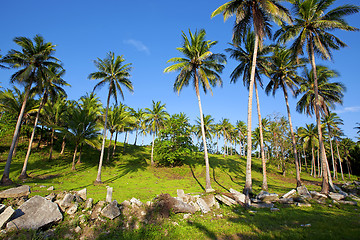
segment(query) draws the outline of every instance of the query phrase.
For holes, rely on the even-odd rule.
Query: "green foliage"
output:
[[[0,138],[2,138],[10,133],[14,130],[16,122],[14,115],[9,114],[5,112],[1,112],[0,115]]]
[[[164,166],[170,166],[172,167],[182,165],[186,159],[195,149],[190,136],[190,125],[186,116],[182,114],[173,114],[170,119],[166,121],[165,128],[160,131],[158,137],[155,142],[155,157],[159,165]]]

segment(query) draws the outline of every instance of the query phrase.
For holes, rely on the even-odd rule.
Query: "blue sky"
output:
[[[93,60],[104,58],[110,50],[119,55],[123,55],[127,62],[133,64],[131,80],[134,86],[134,94],[125,91],[124,103],[136,109],[150,107],[152,100],[165,103],[169,114],[185,112],[193,124],[199,115],[199,111],[194,89],[190,86],[177,95],[172,88],[177,73],[163,73],[164,68],[169,65],[165,62],[170,58],[180,56],[176,48],[181,45],[181,31],[194,30],[204,28],[207,33],[207,39],[220,42],[212,49],[216,53],[223,53],[231,39],[234,17],[225,22],[221,15],[211,19],[210,14],[227,0],[167,1],[163,0],[151,1],[116,1],[112,0],[96,1],[69,0],[57,1],[48,0],[40,1],[19,0],[2,2],[1,14],[3,21],[1,29],[0,48],[3,56],[12,48],[19,49],[12,41],[14,37],[23,36],[31,38],[37,34],[43,35],[45,40],[57,45],[55,56],[63,62],[66,73],[64,79],[73,86],[67,89],[68,98],[76,100],[92,90],[96,82],[87,79],[88,75],[96,70]],[[343,129],[347,137],[356,138],[355,123],[360,121],[359,72],[360,32],[336,32],[334,33],[350,46],[334,53],[333,61],[318,62],[338,71],[341,76],[335,80],[343,82],[347,88],[342,106],[337,106],[336,111],[344,121]],[[229,77],[237,63],[229,59],[222,76],[223,88],[213,88],[213,94],[201,95],[204,114],[211,114],[217,123],[223,118],[229,118],[233,125],[238,119],[246,122],[248,93],[240,81],[236,84],[230,84]],[[287,117],[285,103],[280,91],[276,97],[267,96],[260,90],[261,113],[263,117],[277,113]],[[308,117],[295,111],[296,99],[290,98],[292,117],[295,126],[303,126],[307,123],[315,122],[314,118]],[[0,70],[0,83],[4,88],[10,87],[9,80],[12,70]],[[346,18],[351,25],[360,28],[360,13]],[[105,86],[102,90],[96,92],[105,105],[107,92]],[[342,1],[338,0],[337,4],[358,4],[357,0]],[[253,110],[253,127],[257,125],[256,108]],[[265,77],[263,82],[269,81]]]

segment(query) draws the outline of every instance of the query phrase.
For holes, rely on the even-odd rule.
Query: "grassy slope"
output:
[[[71,171],[72,147],[67,148],[66,154],[60,155],[56,150],[53,161],[48,161],[48,148],[38,151],[34,150],[31,156],[28,167],[28,174],[32,177],[24,182],[31,186],[32,191],[31,196],[36,195],[44,196],[50,193],[43,186],[55,186],[55,192],[78,190],[87,187],[88,195],[96,200],[104,200],[106,195],[106,186],[114,187],[113,198],[121,202],[135,197],[144,202],[152,199],[160,193],[169,193],[176,197],[176,189],[183,189],[187,193],[193,193],[202,192],[205,184],[205,172],[202,153],[194,154],[185,166],[172,168],[153,168],[149,166],[150,151],[148,147],[127,146],[125,154],[123,154],[123,145],[119,145],[114,159],[109,163],[105,163],[102,174],[103,185],[96,186],[92,184],[96,177],[99,152],[89,148],[85,148],[82,157],[82,163],[77,166],[77,171]],[[226,239],[259,238],[280,238],[287,239],[291,238],[332,239],[352,239],[356,236],[360,236],[360,218],[356,207],[335,205],[331,207],[324,205],[314,204],[311,208],[302,209],[293,207],[281,208],[280,212],[272,213],[267,209],[259,211],[254,215],[240,208],[224,208],[203,216],[197,213],[188,220],[183,220],[181,215],[175,215],[161,226],[153,226],[137,232],[126,233],[113,230],[105,238],[137,238],[200,239],[211,239],[222,238]],[[245,165],[246,159],[235,156],[229,156],[225,158],[219,155],[210,155],[212,187],[219,191],[227,191],[230,187],[241,191],[245,182]],[[283,177],[275,166],[268,165],[268,178],[269,192],[285,193],[295,187],[295,177],[293,168],[289,168],[287,177]],[[18,184],[25,184],[17,179],[22,167],[22,162],[25,156],[26,142],[19,145],[18,152],[12,164],[10,177]],[[255,193],[259,193],[262,180],[261,165],[259,159],[254,159],[253,166],[253,189]],[[303,172],[302,177],[309,190],[320,190],[320,179],[315,179]],[[0,173],[4,169],[6,157],[7,146],[0,142]],[[309,223],[311,227],[305,228],[300,225]],[[172,222],[176,222],[180,225],[176,226]],[[0,187],[1,190],[9,187]]]

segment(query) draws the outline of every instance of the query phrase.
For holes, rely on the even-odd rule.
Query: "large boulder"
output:
[[[305,185],[301,186],[296,188],[296,189],[299,195],[303,197],[304,198],[311,198],[311,194],[310,193],[306,187]]]
[[[30,187],[28,185],[24,185],[22,186],[5,190],[1,192],[0,193],[0,198],[18,198],[22,197],[27,196],[30,194]]]
[[[114,200],[101,210],[101,215],[108,218],[112,220],[113,219],[119,216],[121,213],[116,200]]]
[[[340,200],[344,199],[345,197],[346,196],[340,193],[338,193],[330,192],[328,196],[333,200],[339,201]]]
[[[161,194],[155,199],[156,201],[154,204],[154,209],[157,209],[162,216],[164,217],[168,217],[171,211],[175,213],[190,213],[192,214],[196,212],[196,208],[193,206],[182,201],[172,197],[168,194]]]
[[[32,229],[36,230],[43,227],[56,223],[62,220],[63,217],[61,213],[57,204],[46,199],[40,196],[34,196],[27,201],[18,208],[15,212],[13,216],[11,221],[7,225],[7,229],[11,230],[12,229]]]

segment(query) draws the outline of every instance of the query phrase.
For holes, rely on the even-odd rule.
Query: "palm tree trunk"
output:
[[[99,161],[99,165],[98,170],[97,177],[95,181],[95,183],[102,183],[101,178],[101,171],[103,162],[104,152],[106,136],[106,131],[107,123],[108,111],[110,99],[112,87],[110,85],[107,101],[107,105],[105,115],[104,129],[103,134],[103,138],[101,152]]]
[[[314,81],[315,103],[315,112],[318,131],[319,139],[320,152],[320,156],[322,167],[322,182],[321,193],[326,194],[330,193],[329,192],[329,181],[326,166],[326,162],[327,160],[324,146],[322,133],[320,117],[320,112],[319,114],[320,106],[318,92],[318,85],[317,72],[315,61],[315,57],[313,45],[313,40],[310,36],[309,42],[310,46],[310,52],[311,58],[310,56],[314,77]]]
[[[8,185],[12,184],[12,182],[9,177],[10,169],[10,167],[15,146],[16,143],[18,139],[22,120],[24,114],[25,108],[29,95],[32,83],[32,79],[26,88],[26,92],[25,96],[20,113],[18,117],[17,123],[15,128],[13,137],[9,152],[4,170],[3,175],[1,179],[1,184],[4,185]]]
[[[76,169],[75,165],[76,153],[77,155],[78,142],[76,142],[75,151],[74,152],[72,164],[72,171],[75,171]]]
[[[331,155],[332,159],[333,171],[333,178],[335,179],[337,175],[336,165],[335,163],[333,149],[332,141],[331,130],[330,126],[328,125],[329,136],[330,144]]]
[[[60,154],[62,155],[64,152],[65,147],[66,143],[65,139],[66,141],[66,135],[63,136],[62,146]]]
[[[287,91],[285,86],[283,86],[283,91],[285,99],[287,110],[289,123],[292,140],[293,149],[295,166],[296,170],[296,177],[297,187],[299,187],[302,185],[301,180],[299,168],[299,163],[297,153],[295,135],[293,129],[291,116],[290,111],[289,103],[288,100],[288,96]]]
[[[50,149],[49,160],[52,160],[52,156],[53,150],[54,140],[55,130],[53,127],[52,129],[50,144]]]
[[[28,176],[26,172],[27,168],[27,166],[31,150],[33,141],[34,138],[37,125],[40,113],[41,110],[45,101],[45,99],[46,89],[43,94],[41,102],[39,106],[38,112],[37,112],[33,129],[30,139],[28,148],[21,173],[19,177],[19,179],[26,179]]]
[[[113,133],[114,132],[110,132],[110,139],[108,147],[107,160],[105,161],[109,162],[110,155],[111,149],[111,144]]]
[[[40,147],[41,142],[43,137],[44,126],[42,125],[41,127],[39,140],[38,141],[37,147],[35,148],[39,149]]]
[[[128,133],[126,130],[125,135],[123,147],[123,153],[125,154],[127,140],[128,134]]]
[[[136,133],[135,140],[133,145],[135,146],[137,141],[138,135],[138,129],[136,129]]]
[[[200,115],[201,125],[202,138],[204,147],[204,157],[206,169],[206,182],[205,191],[212,191],[212,189],[210,181],[210,169],[208,156],[208,152],[207,148],[205,132],[203,115],[201,103],[201,100],[199,90],[199,86],[197,74],[196,69],[195,70],[194,74],[195,80],[195,88],[198,101]]]
[[[351,179],[351,170],[349,160],[347,159],[347,155],[345,158],[348,171],[348,177],[350,181]]]
[[[338,142],[339,141],[335,140],[337,149],[338,159],[340,167],[341,173],[342,181],[344,181],[344,178],[342,165],[341,158],[339,153]]]
[[[250,203],[249,195],[252,191],[252,179],[251,172],[252,150],[252,139],[251,134],[252,132],[251,127],[252,107],[253,89],[255,78],[256,62],[259,42],[259,38],[258,34],[255,28],[255,37],[254,50],[251,69],[250,79],[249,90],[248,105],[247,126],[247,152],[246,173],[246,177],[245,186],[243,191],[246,196],[245,203],[247,205],[251,204]]]
[[[116,148],[117,141],[118,131],[116,131],[114,145],[112,153],[112,157],[113,159],[114,155]]]
[[[153,157],[154,147],[155,133],[153,133],[152,150],[151,148],[151,166],[154,166],[154,162]]]
[[[304,152],[304,158],[305,164],[304,162],[305,166],[305,171],[308,172],[308,168],[306,154],[305,149],[303,152]]]
[[[83,143],[81,143],[79,151],[79,155],[78,160],[76,163],[77,164],[81,164],[81,158],[83,146]]]
[[[262,186],[262,190],[267,191],[268,189],[267,181],[266,166],[265,154],[264,149],[262,125],[261,115],[259,98],[258,93],[257,85],[256,81],[254,81],[255,93],[256,93],[257,109],[259,126],[260,140],[260,150],[262,162],[263,178]]]

